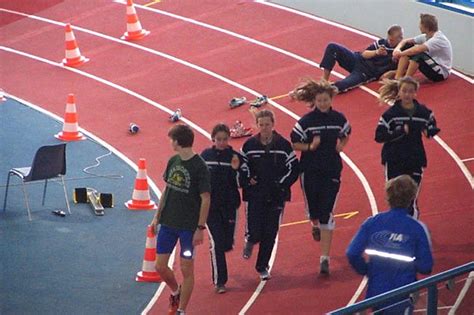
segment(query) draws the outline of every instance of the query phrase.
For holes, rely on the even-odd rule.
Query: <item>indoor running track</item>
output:
[[[142,26],[152,32],[146,38],[133,44],[118,40],[125,30],[125,5],[111,0],[89,1],[50,1],[51,6],[42,8],[3,0],[1,4],[1,88],[62,117],[67,93],[76,92],[80,126],[96,134],[134,161],[142,157],[147,158],[148,175],[162,188],[161,176],[168,157],[172,154],[166,135],[171,125],[168,121],[169,113],[179,107],[196,132],[196,148],[199,152],[210,145],[209,132],[214,124],[221,121],[231,124],[238,119],[249,125],[253,123],[245,107],[229,110],[227,103],[233,96],[245,96],[250,100],[261,93],[273,97],[288,93],[303,76],[318,78],[323,74],[317,66],[328,42],[335,41],[359,51],[372,42],[371,38],[324,22],[264,4],[245,1],[219,1],[167,0],[147,6],[136,5]],[[345,305],[359,296],[357,291],[362,279],[351,270],[343,255],[349,241],[365,218],[385,208],[383,193],[384,174],[380,161],[380,146],[372,140],[379,116],[387,107],[378,103],[375,94],[379,83],[371,83],[368,89],[359,89],[336,97],[334,107],[344,113],[353,126],[353,133],[346,151],[342,188],[335,213],[341,214],[358,211],[353,217],[338,219],[333,245],[330,278],[318,277],[319,247],[311,239],[310,228],[306,223],[281,227],[272,273],[273,279],[262,288],[253,267],[255,262],[241,260],[244,219],[244,210],[240,209],[239,226],[236,236],[236,249],[228,255],[230,277],[228,294],[216,296],[212,287],[207,243],[199,249],[196,265],[196,285],[189,308],[190,314],[236,314],[240,312],[273,314],[302,313],[322,313]],[[473,162],[468,162],[474,155],[472,143],[472,79],[453,75],[445,82],[434,84],[423,83],[417,97],[433,109],[442,131],[438,139],[425,142],[430,165],[425,173],[420,201],[423,220],[431,229],[436,262],[434,272],[439,272],[473,260]],[[303,104],[294,103],[284,96],[268,105],[276,114],[278,131],[288,137],[296,118],[308,111]],[[64,23],[72,23],[80,49],[91,61],[76,70],[62,68],[58,64],[64,57]],[[305,220],[303,201],[299,185],[295,183],[293,201],[286,206],[283,224]],[[149,314],[162,314],[167,306],[168,293],[166,289],[150,303]],[[457,294],[440,294],[440,305],[453,305]],[[136,122],[142,129],[136,137],[126,133],[129,122]],[[244,140],[234,140],[231,144],[238,150]],[[472,310],[473,302],[465,302],[461,307]]]

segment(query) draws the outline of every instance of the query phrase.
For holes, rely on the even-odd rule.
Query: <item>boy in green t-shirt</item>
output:
[[[170,129],[168,134],[173,150],[177,152],[168,162],[164,177],[166,187],[161,199],[158,209],[151,223],[154,233],[158,233],[157,238],[157,254],[156,269],[171,290],[169,314],[184,314],[193,290],[194,280],[194,246],[203,244],[203,234],[209,210],[210,200],[210,176],[209,171],[203,159],[193,151],[192,147],[194,139],[193,131],[187,125],[176,125]],[[183,284],[179,286],[173,272],[168,266],[169,258],[179,238],[180,244],[181,270],[183,277]]]

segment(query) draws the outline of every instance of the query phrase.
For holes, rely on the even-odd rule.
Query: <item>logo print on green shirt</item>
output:
[[[168,186],[172,189],[182,192],[187,193],[189,193],[189,190],[191,182],[190,175],[187,169],[180,165],[179,165],[172,167],[170,171],[170,175],[168,179]]]

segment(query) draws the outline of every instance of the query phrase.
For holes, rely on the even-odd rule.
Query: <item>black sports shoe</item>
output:
[[[320,274],[327,275],[329,275],[329,260],[327,259],[325,259],[320,262]]]
[[[244,246],[243,253],[243,258],[245,259],[249,259],[252,255],[253,248],[254,244],[248,241],[246,241]]]
[[[314,240],[318,242],[321,240],[321,231],[319,227],[315,225],[315,226],[312,227],[312,235]]]
[[[265,269],[265,270],[259,272],[259,276],[261,280],[262,281],[266,281],[270,279],[271,277],[271,276],[268,270]]]

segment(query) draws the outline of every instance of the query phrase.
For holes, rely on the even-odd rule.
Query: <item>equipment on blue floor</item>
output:
[[[110,193],[99,193],[96,189],[92,188],[75,188],[74,190],[73,199],[75,203],[89,203],[93,210],[95,215],[99,216],[103,216],[105,213],[104,208],[111,208],[114,206],[113,201],[113,195]]]

